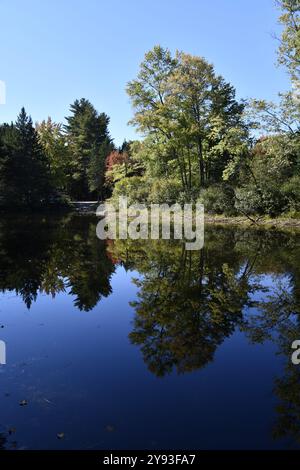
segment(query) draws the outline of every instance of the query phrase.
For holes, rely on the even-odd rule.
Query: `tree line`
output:
[[[166,202],[170,203],[202,200],[208,212],[230,215],[241,214],[251,218],[263,215],[278,216],[284,214],[294,217],[300,216],[300,14],[300,0],[286,0],[278,3],[282,11],[280,18],[283,28],[278,54],[279,62],[284,65],[290,75],[292,88],[287,92],[280,94],[278,105],[264,100],[237,100],[235,88],[214,70],[214,66],[203,58],[179,52],[174,55],[167,49],[157,46],[146,54],[137,78],[128,84],[127,91],[131,99],[134,111],[132,122],[145,137],[141,142],[134,142],[125,156],[114,159],[116,163],[109,168],[108,175],[110,181],[114,181],[113,197],[126,193],[132,201],[152,203]]]
[[[66,124],[55,123],[50,118],[34,126],[31,117],[22,109],[15,123],[0,125],[0,202],[1,206],[35,208],[52,204],[65,204],[69,199],[101,198],[103,188],[105,161],[106,157],[112,148],[112,140],[108,131],[109,117],[104,113],[98,113],[90,102],[84,98],[76,101],[70,107],[71,114],[66,119]]]
[[[164,203],[203,201],[208,212],[230,215],[242,214],[250,218],[266,215],[275,216],[286,214],[291,217],[299,217],[300,213],[300,31],[300,0],[285,0],[278,3],[282,11],[280,18],[283,27],[278,54],[279,63],[285,66],[291,78],[291,90],[281,94],[278,104],[260,100],[237,100],[235,88],[222,77],[206,59],[178,51],[174,55],[167,49],[157,45],[146,54],[137,78],[127,84],[127,92],[131,100],[134,112],[131,122],[143,136],[141,140],[125,142],[117,149],[109,133],[109,117],[104,113],[99,113],[87,99],[76,100],[72,105],[65,125],[48,120],[34,125],[23,108],[15,124],[0,125],[0,205],[33,207],[86,199],[117,199],[119,195],[126,195],[131,202]]]

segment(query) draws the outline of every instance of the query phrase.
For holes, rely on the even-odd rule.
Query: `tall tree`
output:
[[[46,154],[53,183],[58,190],[68,193],[69,191],[71,177],[70,172],[71,158],[70,149],[68,145],[67,138],[63,131],[63,127],[62,124],[53,122],[50,116],[48,119],[36,124],[36,128],[40,142]]]
[[[105,113],[98,113],[92,104],[87,100],[83,98],[74,102],[70,107],[71,115],[66,118],[67,122],[65,129],[72,156],[72,160],[70,169],[71,173],[71,196],[79,199],[88,197],[92,194],[97,197],[101,191],[104,180],[105,159],[109,151],[109,146],[111,141],[108,130],[109,118]]]
[[[169,50],[156,45],[153,50],[146,54],[137,79],[130,82],[127,89],[135,110],[135,114],[132,123],[146,135],[146,144],[148,148],[148,159],[153,161],[150,165],[150,177],[179,178],[185,199],[196,198],[200,188],[214,181],[222,179],[222,174],[231,160],[245,151],[247,134],[242,118],[244,105],[236,101],[234,88],[221,77],[216,75],[213,66],[204,59],[179,52],[173,58]]]
[[[38,136],[33,126],[32,120],[23,107],[15,124],[10,126],[6,125],[2,127],[1,170],[1,194],[2,204],[18,207],[36,208],[49,203],[53,192],[50,181],[49,170],[46,157],[42,147],[39,142]]]
[[[282,13],[279,19],[280,22],[284,27],[280,40],[280,46],[278,52],[279,58],[279,62],[287,67],[293,81],[297,83],[299,88],[300,72],[300,0],[277,0],[277,3],[281,9]]]
[[[15,156],[16,160],[15,173],[15,182],[18,189],[20,200],[29,207],[38,206],[47,202],[51,192],[49,177],[49,171],[45,154],[39,142],[37,133],[33,126],[32,120],[23,107],[16,121],[16,127],[18,134],[18,147]]]
[[[18,146],[18,134],[14,125],[3,124],[0,128],[0,206],[12,206],[17,199],[17,193],[16,195],[17,188],[15,183],[14,185],[15,171],[15,156]]]

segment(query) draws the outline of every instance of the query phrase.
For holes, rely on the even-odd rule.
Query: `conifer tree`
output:
[[[98,113],[92,104],[87,100],[83,98],[74,102],[70,107],[71,115],[66,118],[67,124],[65,127],[72,155],[71,170],[72,179],[71,190],[71,197],[78,199],[88,198],[91,194],[97,198],[102,188],[106,156],[109,152],[109,145],[111,141],[108,130],[109,118],[105,113]]]

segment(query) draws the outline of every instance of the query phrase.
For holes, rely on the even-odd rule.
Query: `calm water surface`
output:
[[[300,236],[296,234],[226,228],[207,227],[204,249],[199,252],[186,252],[182,243],[162,241],[126,241],[102,242],[96,238],[96,218],[66,215],[60,218],[40,217],[0,218],[0,339],[6,343],[6,365],[0,365],[0,448],[7,449],[237,449],[298,448],[300,441],[300,367],[291,364],[291,342],[300,338]]]

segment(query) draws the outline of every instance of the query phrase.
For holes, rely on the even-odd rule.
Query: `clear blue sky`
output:
[[[276,99],[277,92],[287,89],[289,84],[285,70],[275,67],[277,42],[271,35],[280,32],[278,21],[279,12],[272,0],[27,0],[0,0],[0,79],[6,81],[7,93],[7,105],[0,105],[0,122],[14,120],[22,105],[31,114],[34,121],[50,117],[61,122],[68,113],[69,104],[77,98],[89,98],[99,111],[105,111],[111,118],[110,131],[117,145],[125,138],[136,138],[135,130],[126,124],[133,114],[125,90],[126,83],[135,77],[145,52],[158,43],[173,50],[178,49],[204,57],[214,64],[217,71],[235,86],[239,97],[252,97]]]

